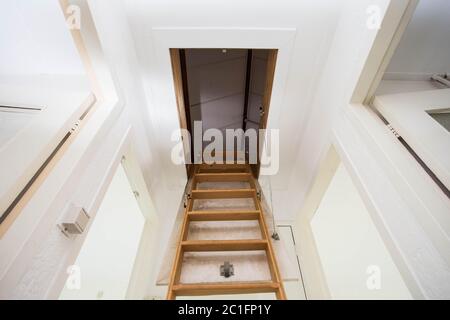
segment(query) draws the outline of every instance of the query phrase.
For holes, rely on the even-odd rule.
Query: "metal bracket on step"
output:
[[[234,275],[234,266],[227,261],[225,261],[223,265],[220,266],[220,275],[226,278],[228,278]]]
[[[191,195],[190,193],[186,193],[185,195],[184,204],[184,208],[188,207],[187,206],[188,199],[189,200],[191,199]]]
[[[275,231],[272,233],[272,237],[271,235],[272,239],[274,239],[275,241],[279,241],[280,239],[280,238],[279,234]]]

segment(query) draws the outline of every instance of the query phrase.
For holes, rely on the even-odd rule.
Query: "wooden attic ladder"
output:
[[[237,294],[260,293],[275,293],[277,299],[285,300],[286,298],[282,281],[271,242],[270,236],[262,209],[255,180],[251,173],[250,166],[246,164],[216,164],[212,165],[203,164],[195,166],[191,192],[188,198],[175,258],[171,273],[167,296],[167,299],[173,300],[178,296],[191,296]],[[264,250],[266,254],[272,281],[244,282],[227,282],[183,284],[180,280],[184,253],[189,252],[226,251],[252,251],[255,250]],[[238,240],[187,240],[190,221],[238,221],[257,220],[261,231],[262,239]],[[208,211],[193,211],[193,204],[195,199],[238,199],[240,198],[252,198],[256,209],[252,211],[236,210]],[[202,182],[246,182],[250,185],[250,189],[198,189],[198,184]]]

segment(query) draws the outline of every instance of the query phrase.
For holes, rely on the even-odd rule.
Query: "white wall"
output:
[[[0,19],[0,74],[83,74],[84,72],[81,62],[70,35],[69,31],[66,27],[64,17],[58,1],[50,0],[7,0],[1,2]]]
[[[80,268],[81,284],[80,289],[71,289],[67,284],[61,294],[60,299],[125,299],[127,290],[141,237],[145,221],[136,200],[123,167],[119,165],[102,202],[74,265]]]
[[[449,56],[450,48],[450,21],[449,17],[450,7],[450,2],[447,0],[421,0],[418,5],[411,21],[394,55],[386,72],[391,77],[398,73],[403,74],[411,74],[415,75],[439,73],[450,73],[450,60]]]
[[[340,164],[311,222],[312,229],[331,297],[335,299],[410,299],[411,296],[398,270],[384,244],[374,224],[366,207],[343,164]],[[366,282],[373,283],[369,280],[377,276],[378,269],[380,278],[379,289],[370,289]]]

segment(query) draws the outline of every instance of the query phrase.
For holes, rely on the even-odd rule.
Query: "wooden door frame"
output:
[[[244,104],[243,117],[242,128],[245,132],[246,130],[247,125],[248,109],[249,100],[250,94],[249,96],[251,84],[251,75],[253,55],[253,49],[248,49],[247,51],[246,66],[246,73],[244,99]]]
[[[192,137],[191,121],[189,97],[186,66],[186,60],[185,49],[170,48],[170,57],[171,61],[174,85],[177,104],[180,128],[188,131]],[[191,176],[193,167],[192,163],[193,161],[193,146],[191,142],[183,140],[183,148],[186,158],[189,157],[191,164],[186,164],[186,169],[188,177]]]
[[[267,124],[270,107],[270,105],[274,80],[277,60],[278,53],[278,49],[268,49],[268,53],[266,69],[265,85],[263,97],[262,102],[262,111],[263,113],[260,122],[259,130],[264,130],[267,128]],[[260,155],[261,153],[260,146],[264,145],[265,140],[259,142],[260,136],[258,132],[257,158],[257,164],[251,165],[252,171],[255,178],[258,179],[260,171]],[[265,139],[262,136],[261,139]]]

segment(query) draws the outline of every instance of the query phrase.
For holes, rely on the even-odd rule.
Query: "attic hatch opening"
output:
[[[205,141],[204,134],[209,129],[216,129],[221,131],[224,138],[221,150],[215,150],[231,157],[235,160],[240,159],[251,164],[253,174],[258,178],[260,166],[260,147],[264,142],[258,133],[256,137],[257,160],[254,164],[249,159],[249,147],[250,139],[246,136],[239,145],[239,139],[235,138],[233,144],[226,144],[225,134],[227,129],[242,129],[245,133],[249,128],[258,131],[266,128],[272,91],[278,49],[221,49],[170,49],[175,91],[181,129],[186,129],[189,133],[191,138],[190,142],[183,140],[186,163],[192,163],[199,160],[204,161],[203,152],[214,141]],[[203,133],[203,137],[196,137],[195,122]],[[187,175],[191,175],[191,165],[186,164]],[[194,141],[199,138],[201,142],[196,146]]]

